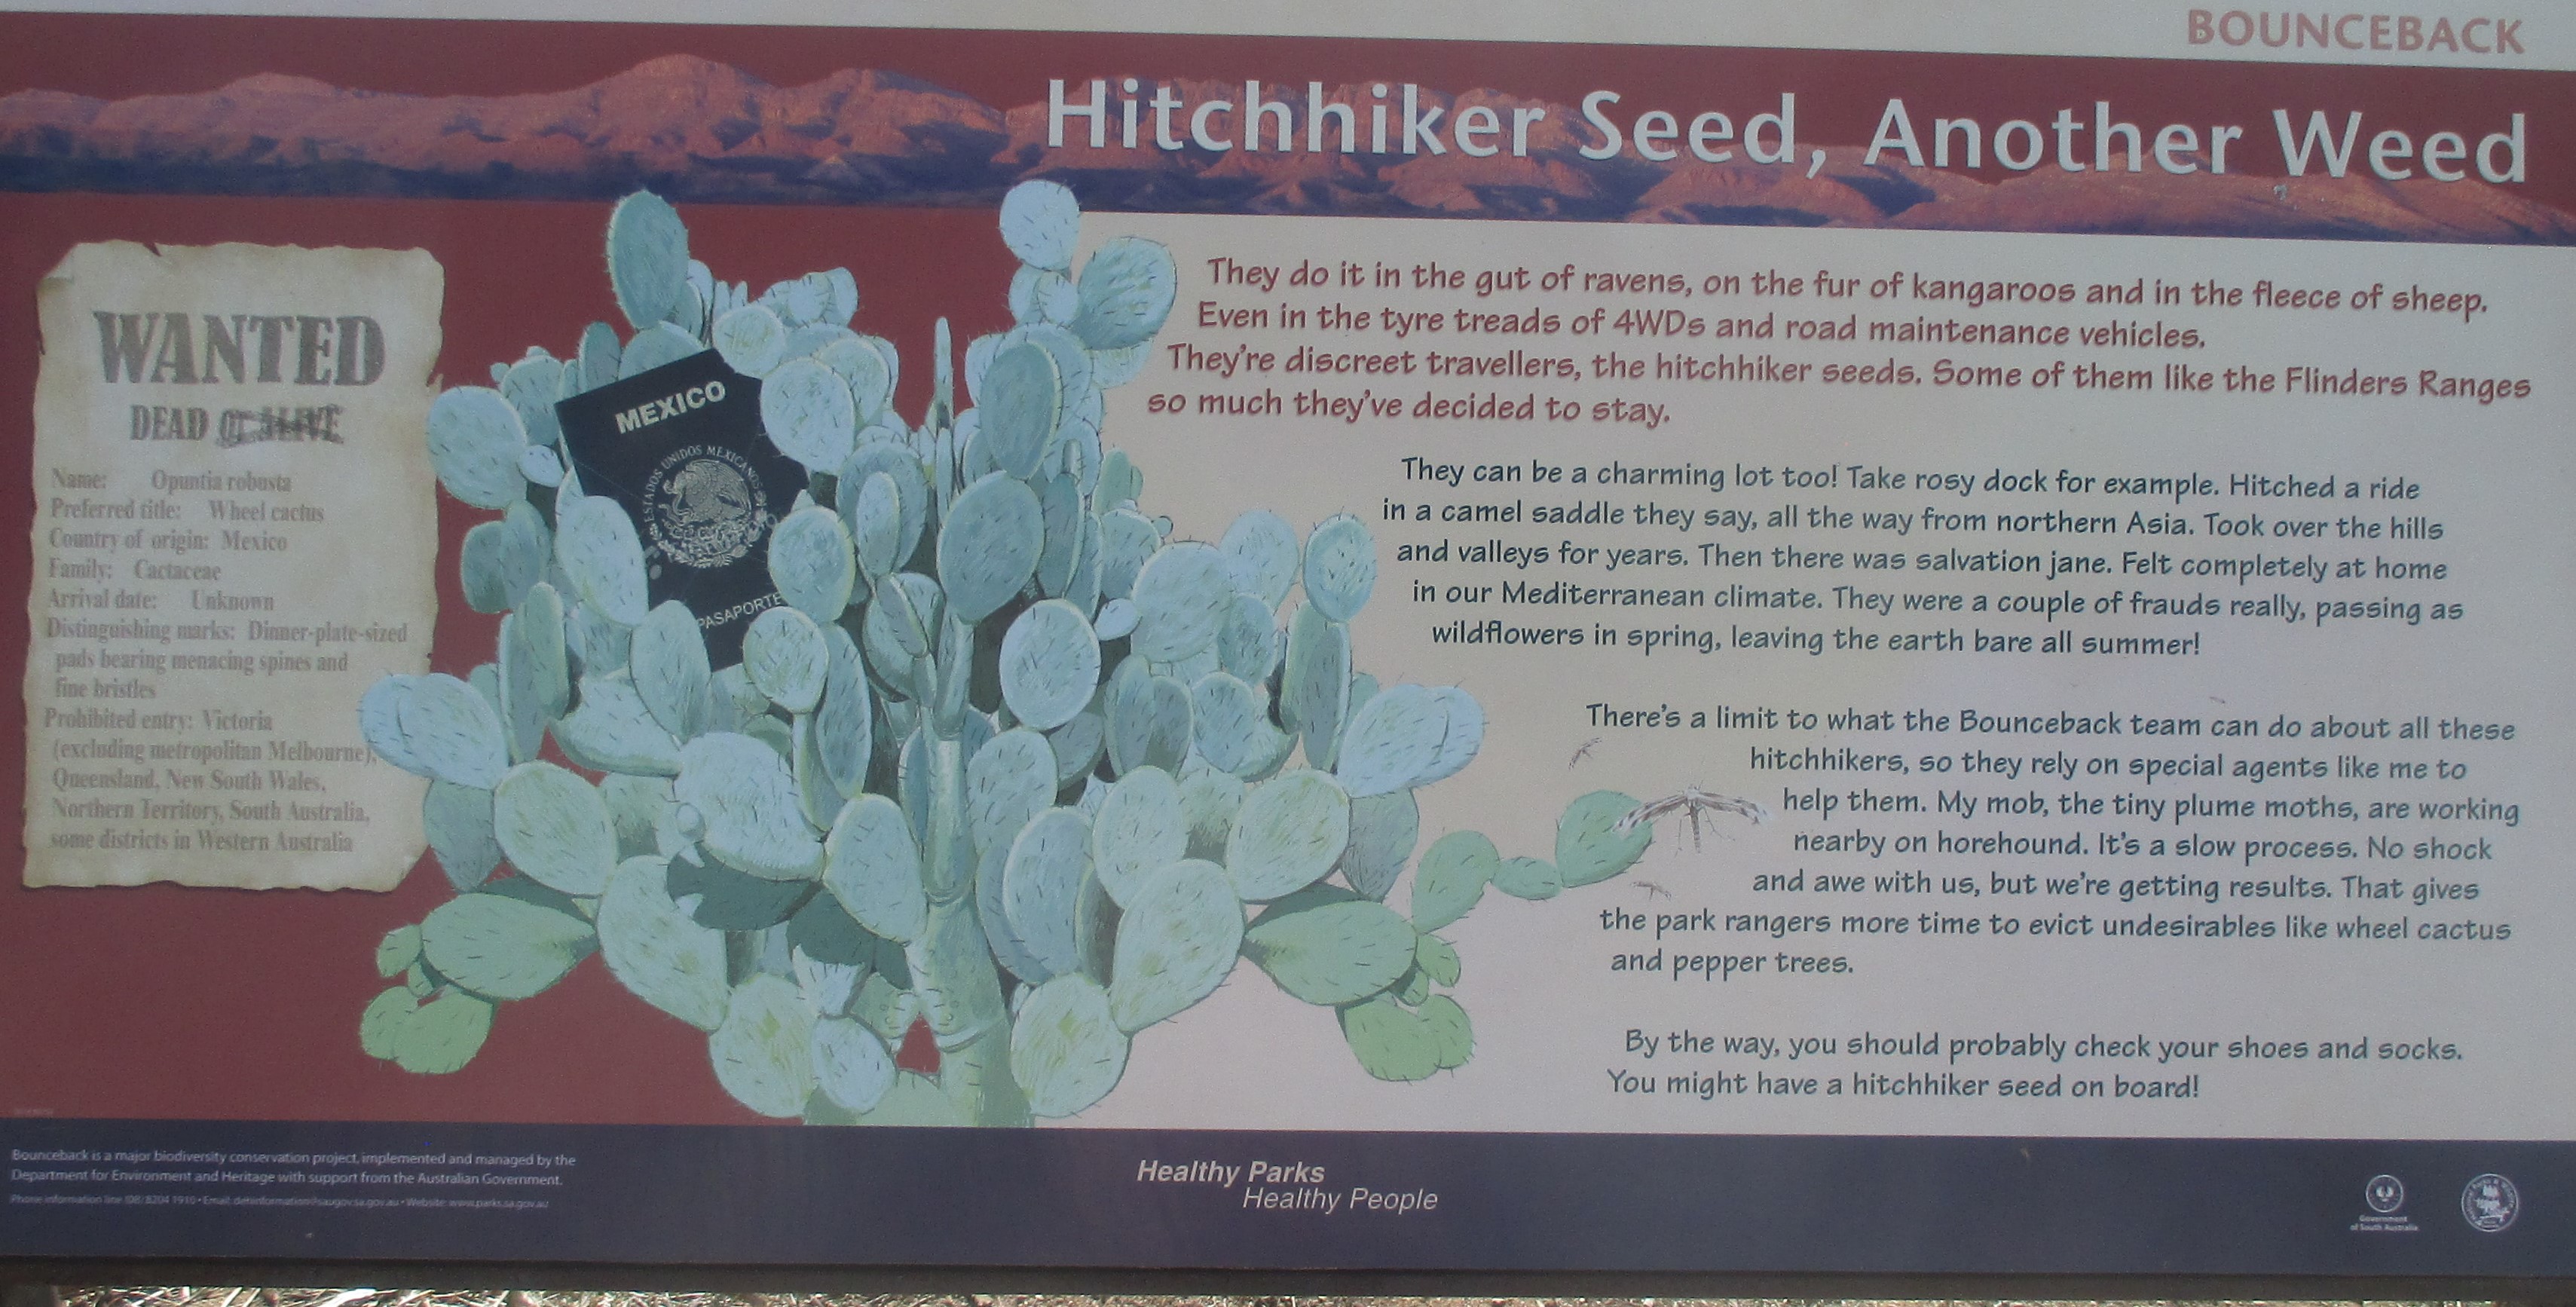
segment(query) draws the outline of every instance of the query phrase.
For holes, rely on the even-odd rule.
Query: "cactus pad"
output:
[[[487,999],[514,1000],[532,997],[561,980],[596,944],[591,923],[577,916],[488,890],[460,895],[432,911],[422,923],[422,955],[428,966],[454,983]]]
[[[1243,938],[1243,912],[1221,868],[1202,861],[1183,860],[1152,874],[1134,889],[1117,927],[1110,999],[1113,1018],[1120,1029],[1131,1033],[1181,1012],[1211,994],[1232,970]]]
[[[620,984],[650,1005],[709,1032],[722,1024],[730,1002],[724,934],[700,925],[670,900],[667,884],[668,865],[660,858],[639,856],[622,862],[610,878],[599,905],[596,927],[602,959]]]
[[[1125,1069],[1130,1040],[1113,1019],[1108,991],[1087,976],[1064,974],[1034,988],[1014,1021],[1010,1046],[1013,1071],[1035,1115],[1054,1118],[1071,1116],[1093,1105],[1114,1089]]]
[[[731,993],[725,1018],[709,1039],[709,1054],[719,1083],[736,1099],[755,1112],[771,1117],[797,1117],[816,1087],[812,1042],[817,1018],[792,981],[762,973],[751,977]]]
[[[453,497],[479,508],[500,510],[525,495],[526,483],[519,464],[528,443],[524,425],[515,407],[499,391],[481,387],[455,387],[444,392],[433,402],[427,424],[431,464],[441,483]]]
[[[1241,900],[1256,902],[1275,899],[1303,888],[1328,874],[1345,849],[1350,831],[1349,802],[1342,788],[1324,773],[1300,768],[1251,788],[1238,810],[1227,848],[1226,871]]]

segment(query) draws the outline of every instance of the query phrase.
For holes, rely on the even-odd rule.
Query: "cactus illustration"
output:
[[[1103,393],[1137,375],[1178,290],[1173,258],[1157,243],[1120,236],[1073,268],[1081,213],[1066,187],[1030,181],[1003,200],[1000,234],[1023,265],[1008,287],[1013,329],[967,343],[957,375],[945,319],[937,325],[929,407],[913,422],[894,410],[901,358],[891,342],[853,332],[858,282],[839,268],[750,292],[692,259],[680,215],[650,192],[627,196],[608,220],[608,276],[629,333],[594,322],[564,359],[540,349],[436,400],[426,434],[447,493],[498,516],[470,530],[457,559],[468,604],[502,618],[496,658],[468,674],[385,677],[357,706],[366,738],[384,759],[428,778],[427,838],[458,895],[378,947],[385,988],[359,1021],[363,1049],[418,1073],[454,1072],[472,1059],[504,1003],[533,998],[594,955],[635,997],[704,1031],[716,1080],[752,1112],[813,1122],[1010,1125],[1083,1112],[1118,1086],[1136,1032],[1198,1005],[1247,962],[1291,997],[1334,1012],[1359,1066],[1380,1080],[1417,1080],[1466,1063],[1473,1049],[1457,950],[1439,934],[1492,889],[1535,900],[1617,875],[1653,838],[1630,797],[1600,790],[1568,804],[1552,861],[1503,857],[1482,834],[1450,832],[1424,848],[1416,792],[1467,767],[1484,737],[1484,711],[1466,692],[1355,675],[1350,626],[1377,582],[1375,542],[1358,518],[1336,515],[1304,535],[1271,512],[1245,512],[1214,544],[1180,539],[1144,505],[1142,471],[1102,439]],[[636,523],[614,499],[585,494],[555,403],[711,349],[759,386],[761,430],[806,478],[769,533],[765,563],[778,598],[743,631],[739,663],[715,667],[697,614],[676,599],[648,604],[648,556]],[[731,483],[715,463],[677,493],[672,530],[721,531]],[[907,1038],[926,1026],[936,1071],[898,1066]],[[1384,902],[1410,871],[1409,914]]]

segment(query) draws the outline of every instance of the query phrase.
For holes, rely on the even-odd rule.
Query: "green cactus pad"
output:
[[[902,511],[900,494],[892,477],[876,471],[855,487],[844,486],[843,494],[854,496],[843,519],[853,536],[854,552],[863,583],[872,589],[877,580],[891,573],[898,561],[897,552]]]
[[[1053,1118],[1073,1116],[1104,1098],[1117,1085],[1126,1064],[1130,1041],[1112,1017],[1109,992],[1085,975],[1061,975],[1035,988],[1020,1009],[1011,1034],[1012,1068],[1035,1115]]]
[[[1138,614],[1134,605],[1129,599],[1112,599],[1101,606],[1094,618],[1095,635],[1104,640],[1118,640],[1126,638],[1134,629]]]
[[[1228,672],[1251,685],[1266,682],[1281,657],[1282,645],[1271,608],[1255,595],[1236,593],[1218,635],[1216,650],[1220,665]]]
[[[1283,600],[1299,575],[1300,551],[1295,532],[1286,520],[1266,510],[1252,510],[1239,515],[1224,534],[1220,547],[1225,556],[1235,588],[1273,610]]]
[[[553,735],[567,757],[577,765],[597,771],[657,776],[676,775],[679,768],[679,742],[655,720],[623,672],[583,677],[579,705],[553,725]]]
[[[1248,930],[1293,913],[1305,911],[1322,905],[1360,901],[1360,897],[1351,890],[1327,881],[1319,881],[1306,888],[1263,905],[1253,917]]]
[[[1555,897],[1564,889],[1557,866],[1547,860],[1523,856],[1505,859],[1492,875],[1490,882],[1494,888],[1510,896],[1526,900],[1543,900]]]
[[[1501,858],[1492,841],[1480,833],[1463,831],[1446,834],[1425,851],[1416,869],[1411,898],[1411,916],[1417,928],[1428,931],[1441,929],[1459,919],[1479,901],[1487,885],[1501,869]]]
[[[680,601],[672,600],[653,608],[636,628],[630,647],[629,669],[635,688],[654,720],[675,737],[685,741],[700,732],[712,672],[703,636],[694,615]]]
[[[561,486],[567,473],[555,449],[550,446],[532,444],[522,454],[521,469],[523,477],[532,484],[552,488]]]
[[[789,766],[792,776],[794,753],[794,742],[792,725],[766,713],[750,716],[742,722],[738,732],[768,745],[778,757]]]
[[[423,958],[429,967],[456,984],[490,1000],[528,999],[554,985],[596,946],[592,924],[580,917],[492,891],[463,894],[434,909],[422,923]]]
[[[1077,199],[1067,187],[1051,181],[1027,181],[1014,186],[1004,197],[1000,209],[1000,229],[1005,244],[1023,263],[1036,268],[1061,271],[1071,266],[1081,215]]]
[[[689,258],[686,227],[670,204],[647,191],[637,191],[621,199],[611,214],[607,238],[607,257],[612,289],[621,311],[632,325],[641,329],[666,318],[687,288]]]
[[[1207,765],[1189,769],[1179,782],[1180,802],[1188,833],[1186,851],[1188,857],[1216,861],[1222,859],[1238,811],[1248,788],[1242,779]]]
[[[542,746],[548,725],[563,715],[571,696],[561,600],[553,587],[542,582],[529,588],[518,609],[502,619],[499,668],[503,721],[507,731],[513,762],[532,760]]]
[[[1104,391],[1125,385],[1140,375],[1151,354],[1151,341],[1123,348],[1091,351],[1092,373],[1095,387]]]
[[[937,581],[917,573],[897,573],[879,580],[862,618],[861,639],[869,667],[895,692],[906,695],[921,693],[921,682],[937,643],[943,596]]]
[[[899,1072],[893,1084],[872,1111],[855,1115],[844,1112],[819,1092],[808,1108],[807,1118],[811,1123],[865,1126],[926,1127],[961,1127],[968,1124],[935,1078],[912,1072]],[[816,1105],[828,1110],[817,1113]]]
[[[1037,570],[1037,579],[1042,593],[1052,597],[1062,597],[1070,587],[1076,566],[1080,562],[1082,538],[1089,516],[1085,511],[1080,487],[1073,477],[1058,472],[1035,483],[1040,497],[1042,522],[1045,537]]]
[[[1130,643],[1136,652],[1154,661],[1173,662],[1212,648],[1236,598],[1225,556],[1209,545],[1180,541],[1155,550],[1139,570],[1129,591],[1139,615]]]
[[[1447,995],[1434,995],[1422,1002],[1418,1014],[1430,1036],[1438,1066],[1445,1070],[1463,1066],[1472,1057],[1473,1045],[1472,1027],[1467,1014],[1462,1007]]]
[[[1624,834],[1616,829],[1618,822],[1638,807],[1638,801],[1624,794],[1606,790],[1588,793],[1570,802],[1559,819],[1556,841],[1556,862],[1566,889],[1597,883],[1623,872],[1641,856],[1654,835],[1650,824],[1641,822]]]
[[[1131,457],[1122,450],[1111,449],[1105,453],[1101,473],[1095,489],[1095,504],[1105,509],[1125,505],[1130,506],[1142,496],[1143,474],[1135,466]]]
[[[847,798],[833,780],[821,756],[814,715],[801,713],[794,720],[791,733],[790,768],[798,789],[800,809],[808,825],[819,830],[828,830]]]
[[[621,379],[632,377],[704,351],[704,346],[693,333],[669,322],[662,322],[640,330],[626,344],[620,359]]]
[[[752,682],[740,664],[716,670],[710,678],[707,696],[702,707],[701,733],[720,731],[750,733],[761,719],[770,716],[768,699]]]
[[[1367,528],[1356,518],[1344,513],[1321,522],[1308,537],[1305,553],[1303,579],[1308,598],[1327,616],[1344,623],[1356,616],[1371,595],[1376,577],[1374,545]]]
[[[1082,529],[1082,538],[1072,577],[1062,596],[1082,611],[1095,612],[1100,608],[1103,535],[1101,520],[1086,514]]]
[[[946,1051],[970,1043],[1005,1020],[1004,1005],[990,950],[979,924],[974,898],[963,897],[931,903],[923,933],[905,945],[904,952],[927,1021],[939,1047]]]
[[[551,446],[560,441],[561,431],[553,408],[562,391],[564,364],[539,348],[532,346],[529,354],[511,365],[499,381],[499,389],[519,413],[530,447]]]
[[[1022,342],[998,349],[984,372],[979,393],[980,430],[987,451],[997,467],[1022,481],[1035,476],[1053,435],[1062,394],[1062,380],[1054,357],[1035,342]]]
[[[607,809],[597,790],[575,773],[541,760],[515,767],[501,779],[493,794],[494,834],[505,855],[519,871],[546,886],[576,897],[600,894],[617,862],[616,838]]]
[[[656,851],[654,830],[664,808],[675,806],[669,781],[662,777],[611,772],[601,778],[600,789],[616,832],[621,859]]]
[[[1060,325],[1070,323],[1079,312],[1079,294],[1073,283],[1060,271],[1024,266],[1013,276],[1008,293],[1008,301],[1014,321],[1022,323],[1046,323]]]
[[[1318,767],[1331,766],[1345,716],[1351,687],[1351,648],[1347,627],[1324,616],[1311,602],[1299,607],[1290,621],[1279,706],[1281,724],[1302,735],[1309,763]]]
[[[870,355],[875,353],[860,341],[857,334],[844,325],[834,325],[827,322],[819,322],[794,329],[787,335],[783,358],[812,358],[819,362],[827,362],[822,357],[823,351],[836,345]],[[847,385],[848,374],[835,366],[834,371],[841,374]],[[856,420],[863,426],[866,418],[862,413]]]
[[[858,1021],[824,1017],[816,1022],[812,1032],[813,1073],[819,1091],[837,1105],[850,1112],[863,1113],[878,1107],[894,1083],[898,1071],[884,1041]]]
[[[672,858],[669,864],[668,894],[700,925],[723,931],[759,931],[788,921],[819,889],[813,882],[770,880],[750,875],[708,858],[696,864],[684,858]]]
[[[838,482],[845,487],[863,487],[870,476],[881,473],[890,477],[897,492],[901,515],[895,533],[892,555],[896,569],[906,564],[918,548],[929,519],[932,493],[921,461],[901,442],[879,441],[859,445],[847,463],[839,471]],[[857,495],[845,495],[840,506],[846,522],[856,536],[861,526],[854,519],[861,502]]]
[[[1106,242],[1086,262],[1077,281],[1081,304],[1072,328],[1088,348],[1097,350],[1125,348],[1148,340],[1161,328],[1174,302],[1179,281],[1170,253],[1161,244],[1124,235]]]
[[[882,356],[861,338],[845,330],[812,352],[812,357],[839,375],[850,390],[854,402],[857,422],[862,428],[885,415],[892,393],[892,379]]]
[[[906,988],[891,981],[881,972],[873,972],[862,980],[850,1006],[851,1015],[890,1043],[900,1041],[918,1016],[918,998]],[[894,950],[891,955],[900,963],[900,950]]]
[[[561,507],[555,553],[577,599],[617,624],[631,627],[641,623],[647,612],[645,565],[640,542],[631,518],[610,498],[599,496],[571,500]]]
[[[1116,930],[1110,1001],[1114,1022],[1129,1034],[1179,1013],[1211,994],[1232,970],[1243,939],[1243,912],[1221,868],[1203,861],[1183,860],[1161,869],[1133,888]]]
[[[601,897],[596,925],[600,951],[609,971],[624,987],[650,1005],[703,1030],[713,1031],[724,1022],[730,997],[724,934],[699,924],[673,902],[668,892],[668,863],[657,857],[635,857],[620,863]]]
[[[483,883],[500,862],[502,853],[493,831],[492,794],[487,790],[433,780],[423,796],[423,824],[428,842],[451,886],[461,894]]]
[[[1351,800],[1351,837],[1336,868],[1351,888],[1367,899],[1384,900],[1415,850],[1419,835],[1419,807],[1410,789]]]
[[[829,656],[823,632],[812,619],[794,607],[774,607],[757,615],[744,633],[742,666],[752,685],[773,702],[792,713],[811,713],[821,701],[827,675]]]
[[[824,876],[825,886],[856,921],[877,935],[901,943],[916,939],[925,927],[929,908],[921,878],[920,855],[909,825],[897,803],[880,795],[862,795],[843,808],[827,839],[828,866]]]
[[[1063,327],[1047,321],[1035,321],[1019,327],[1007,336],[1005,346],[1022,342],[1034,343],[1047,351],[1057,368],[1060,384],[1051,445],[1060,445],[1086,430],[1096,432],[1102,410],[1101,398],[1090,377],[1090,354],[1078,337]]]
[[[1097,713],[1082,712],[1048,733],[1049,742],[1056,759],[1059,788],[1092,771],[1105,753],[1106,723]]]
[[[760,407],[764,428],[774,446],[806,467],[809,473],[828,475],[838,471],[854,453],[858,407],[847,382],[832,368],[809,358],[794,358],[778,365],[765,379],[760,389]]]
[[[787,358],[788,327],[769,306],[756,303],[734,308],[717,317],[708,335],[727,366],[739,374],[765,379]]]
[[[467,531],[459,556],[460,579],[468,606],[478,612],[497,613],[516,608],[529,587],[543,578],[548,561],[548,545],[542,524],[532,507],[523,500],[513,501],[504,520],[484,522]]]
[[[616,330],[606,322],[593,322],[586,327],[581,336],[575,365],[567,369],[568,374],[579,374],[577,393],[605,385],[619,378],[622,343]],[[575,384],[568,377],[567,386]]]
[[[1300,768],[1250,788],[1237,813],[1227,848],[1226,871],[1240,898],[1251,903],[1275,899],[1310,885],[1330,872],[1346,847],[1350,831],[1349,801],[1342,788],[1324,773]]]
[[[1417,936],[1414,966],[1434,983],[1444,986],[1456,986],[1462,974],[1461,960],[1454,947],[1437,935],[1422,933]]]
[[[971,846],[978,854],[1009,845],[1031,819],[1051,806],[1057,790],[1054,755],[1044,736],[1031,728],[1015,728],[996,735],[973,754],[966,768],[967,825]]]
[[[1339,1018],[1345,1039],[1363,1069],[1375,1079],[1406,1082],[1424,1080],[1441,1069],[1442,1037],[1423,1016],[1402,1006],[1392,995],[1383,994],[1340,1009]]]
[[[1447,702],[1427,688],[1412,685],[1399,685],[1375,695],[1352,709],[1336,755],[1335,773],[1354,798],[1380,795],[1409,787],[1439,761],[1450,720]]]
[[[815,962],[872,970],[885,941],[858,922],[832,893],[821,893],[802,905],[787,923],[786,940],[792,948]]]
[[[978,919],[995,957],[1011,974],[1027,984],[1041,983],[1056,973],[1032,951],[1009,916],[1006,896],[1010,847],[1006,845],[985,853],[979,860],[974,883]]]
[[[1181,682],[1174,677],[1155,675],[1146,679],[1143,690],[1130,701],[1133,711],[1111,720],[1111,749],[1113,764],[1123,773],[1140,765],[1177,771],[1190,748],[1192,733],[1189,692]]]
[[[582,670],[595,674],[622,670],[627,666],[631,650],[632,628],[615,623],[587,605],[575,603],[566,616],[568,648]]]
[[[1091,876],[1091,825],[1075,810],[1056,808],[1037,813],[1011,842],[1005,869],[1004,908],[1013,932],[1048,973],[1059,975],[1079,970],[1082,960],[1076,929],[1076,907],[1084,886]]]
[[[1180,789],[1168,772],[1150,766],[1125,773],[1109,790],[1092,822],[1092,870],[1113,901],[1123,908],[1133,906],[1134,897],[1152,876],[1185,856],[1189,831]]]
[[[1000,649],[999,678],[1004,699],[1015,717],[1038,730],[1051,730],[1075,718],[1089,702],[1100,683],[1101,649],[1092,627],[1078,608],[1057,598],[1036,603],[1015,618],[1005,634]]]
[[[763,1116],[797,1117],[816,1087],[812,1042],[817,1019],[792,981],[762,973],[751,977],[732,991],[724,1020],[709,1038],[710,1059],[719,1083],[738,1101]]]
[[[1161,545],[1161,538],[1150,519],[1128,508],[1117,508],[1100,515],[1101,537],[1101,596],[1111,599],[1129,598],[1138,572]]]
[[[492,1003],[452,988],[424,1002],[402,986],[383,991],[361,1017],[361,1046],[372,1056],[394,1062],[407,1071],[422,1074],[450,1074],[468,1065],[488,1036],[494,1013]]]
[[[1244,682],[1221,670],[1201,677],[1191,686],[1191,716],[1194,742],[1200,754],[1217,770],[1237,776],[1247,773],[1262,757],[1263,734],[1268,728],[1267,709],[1259,694]]]
[[[427,422],[429,455],[439,481],[454,498],[476,507],[497,510],[526,495],[526,482],[520,469],[523,452],[528,446],[525,429],[517,410],[499,391],[482,387],[459,387],[446,390],[433,402]]]
[[[970,408],[958,415],[953,427],[942,439],[957,451],[956,462],[959,480],[970,484],[984,476],[1001,472],[988,443],[981,434],[982,411]]]
[[[443,673],[424,676],[391,676],[380,679],[363,695],[359,709],[362,732],[373,750],[406,771],[464,786],[488,790],[508,767],[508,744],[496,708],[467,684]]]
[[[421,948],[419,928],[415,925],[405,925],[388,932],[379,943],[375,961],[380,977],[393,979],[401,976],[418,962]]]
[[[1368,701],[1380,692],[1380,683],[1374,675],[1366,673],[1357,673],[1351,679],[1347,704],[1343,717],[1345,723]]]
[[[836,788],[846,798],[856,796],[863,788],[873,753],[874,716],[871,695],[861,668],[857,648],[847,631],[836,623],[822,628],[827,650],[825,693],[813,722],[815,748]]]
[[[1480,749],[1485,729],[1485,719],[1480,703],[1458,687],[1436,687],[1431,692],[1442,704],[1446,712],[1447,726],[1438,756],[1430,766],[1415,776],[1410,783],[1414,787],[1426,786],[1448,778],[1464,768]]]
[[[1243,952],[1291,996],[1311,1004],[1333,1006],[1355,1002],[1387,989],[1414,967],[1417,935],[1413,927],[1402,917],[1377,902],[1358,899],[1321,904],[1261,920],[1245,933]]]
[[[768,572],[783,599],[818,623],[836,621],[847,606],[859,578],[853,542],[842,521],[830,509],[807,507],[788,514],[774,529],[769,543]]]
[[[822,845],[802,820],[795,784],[786,759],[770,744],[745,734],[716,733],[695,738],[683,746],[674,793],[679,802],[697,808],[705,821],[704,848],[726,864],[758,877],[775,880],[809,880],[821,876],[825,861]]]
[[[1044,541],[1042,513],[1036,494],[1024,482],[999,472],[986,475],[960,493],[950,507],[939,536],[938,564],[952,614],[962,622],[975,623],[1010,601],[1031,578]]]

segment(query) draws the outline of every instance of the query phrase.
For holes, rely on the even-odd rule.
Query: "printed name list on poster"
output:
[[[1518,1129],[1551,1104],[1603,1128],[1989,1129],[1994,1121],[2154,1133],[2408,1132],[2404,1111],[2470,1083],[2539,1086],[2567,1048],[2511,1033],[2511,1015],[2466,993],[2556,965],[2530,952],[2569,915],[2544,872],[2567,752],[2561,697],[2532,682],[2530,651],[2564,642],[2569,554],[2549,346],[2569,331],[2559,252],[2140,238],[1134,218],[1179,260],[1179,307],[1122,414],[1130,447],[1201,454],[1183,502],[1227,506],[1257,494],[1361,514],[1380,539],[1382,605],[1359,625],[1399,676],[1472,686],[1494,721],[1472,797],[1423,814],[1425,836],[1602,785],[1639,797],[1660,838],[1632,875],[1486,928],[1474,956],[1517,956],[1513,1017],[1477,1034],[1531,1077],[1508,1111],[1445,1099],[1432,1112]],[[2516,1090],[2507,1132],[2555,1129],[2540,1096]],[[1487,893],[1542,899],[1573,888],[1504,871]],[[2366,1014],[2350,1000],[2356,974],[2378,993]]]

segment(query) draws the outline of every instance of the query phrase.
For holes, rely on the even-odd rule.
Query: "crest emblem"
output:
[[[644,491],[648,533],[658,552],[672,562],[701,569],[720,567],[744,558],[770,526],[769,508],[761,479],[748,460],[731,448],[695,443],[672,451],[660,461]]]

